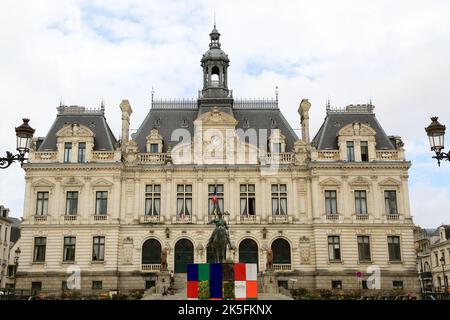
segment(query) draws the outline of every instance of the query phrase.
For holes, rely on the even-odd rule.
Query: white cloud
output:
[[[104,97],[107,107],[107,118],[117,137],[120,129],[120,114],[117,106],[123,98],[129,99],[133,108],[132,127],[137,128],[148,112],[151,87],[154,86],[158,97],[194,97],[201,84],[200,58],[208,46],[208,35],[212,26],[212,15],[215,10],[223,48],[231,59],[229,81],[236,97],[273,97],[276,84],[280,87],[280,101],[283,112],[294,128],[299,128],[297,109],[301,98],[309,98],[313,105],[311,112],[312,135],[318,129],[325,115],[324,105],[328,95],[333,105],[342,106],[352,103],[364,103],[372,96],[378,118],[388,134],[397,134],[403,137],[409,157],[418,161],[417,169],[411,171],[415,191],[426,176],[418,168],[433,162],[427,152],[427,142],[423,129],[429,122],[429,116],[438,114],[444,123],[450,121],[450,108],[445,107],[450,99],[450,65],[447,60],[450,55],[450,3],[446,1],[324,1],[255,1],[128,1],[122,0],[100,1],[0,1],[0,10],[5,13],[0,21],[0,38],[2,42],[0,53],[0,87],[2,94],[2,110],[0,152],[14,148],[13,127],[19,124],[22,116],[29,116],[38,136],[45,135],[54,118],[60,97],[67,103],[96,107]],[[0,203],[12,208],[15,215],[21,215],[23,190],[20,171],[11,168],[0,173]],[[411,197],[412,208],[417,221],[426,213],[418,206],[416,197]],[[246,68],[255,61],[261,72],[252,73]],[[444,206],[447,200],[444,193],[436,202]],[[448,219],[444,213],[438,213],[444,220]],[[441,171],[447,170],[444,163]]]

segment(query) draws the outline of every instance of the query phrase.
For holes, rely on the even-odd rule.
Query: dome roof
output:
[[[205,52],[205,53],[203,56],[201,61],[203,62],[209,60],[219,60],[223,61],[228,62],[230,61],[227,54],[221,49],[219,48],[212,48]]]

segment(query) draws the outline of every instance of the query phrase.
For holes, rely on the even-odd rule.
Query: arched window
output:
[[[426,272],[430,272],[431,270],[430,266],[428,262],[425,262],[424,265],[424,270],[422,271]]]
[[[286,240],[282,239],[277,239],[272,243],[271,247],[273,254],[273,264],[291,264],[291,249],[289,244]]]
[[[218,87],[219,85],[219,81],[220,71],[218,67],[216,66],[214,66],[211,71],[211,86]]]
[[[194,247],[191,241],[187,239],[180,239],[175,245],[175,255],[174,259],[175,269],[175,273],[187,273],[187,264],[190,264],[194,262]]]
[[[147,239],[149,240],[145,241],[142,247],[142,264],[160,264],[161,262],[161,245],[159,241],[155,239]]]
[[[239,245],[239,262],[244,263],[254,263],[258,265],[258,246],[256,242],[254,240],[250,239],[244,239]]]

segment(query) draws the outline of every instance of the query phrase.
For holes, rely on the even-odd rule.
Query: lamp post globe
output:
[[[29,151],[31,140],[35,131],[35,129],[31,128],[28,123],[30,119],[24,118],[23,117],[23,122],[20,126],[15,128],[16,135],[17,139],[17,150],[22,156]]]
[[[435,151],[438,152],[444,149],[444,138],[446,127],[446,126],[439,123],[438,121],[438,117],[431,117],[431,123],[425,130],[428,136],[431,149],[431,151]]]

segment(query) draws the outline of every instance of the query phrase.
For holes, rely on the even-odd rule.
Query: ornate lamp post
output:
[[[431,149],[433,151],[437,154],[432,158],[437,159],[439,167],[440,165],[440,161],[444,159],[448,161],[450,160],[450,153],[441,152],[444,148],[444,138],[446,127],[438,122],[438,117],[431,117],[432,122],[425,130],[428,136]]]
[[[443,255],[440,259],[442,269],[443,277],[444,288],[444,292],[447,293],[448,289],[448,286],[445,275],[445,259]]]
[[[35,130],[28,125],[29,119],[23,118],[23,124],[15,128],[17,140],[17,144],[16,149],[19,153],[15,155],[8,151],[6,153],[6,157],[0,157],[0,168],[4,169],[10,166],[13,162],[18,161],[22,164],[26,160],[25,156],[29,151],[30,143],[33,136]]]
[[[16,290],[17,274],[19,262],[19,259],[21,251],[19,247],[15,250],[14,262],[15,266],[14,275],[14,290]]]

